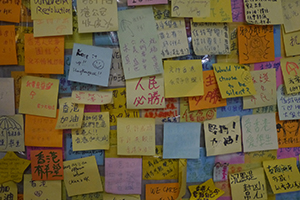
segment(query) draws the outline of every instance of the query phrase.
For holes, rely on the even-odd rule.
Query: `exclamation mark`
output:
[[[235,121],[234,123],[233,121],[233,129],[235,129],[236,125]]]
[[[239,135],[236,135],[236,142],[238,142]]]

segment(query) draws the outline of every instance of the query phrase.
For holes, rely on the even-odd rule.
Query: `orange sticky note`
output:
[[[238,38],[239,62],[241,64],[256,63],[260,62],[273,61],[275,60],[274,48],[273,25],[266,25],[262,26],[256,25],[241,25],[243,26],[238,26],[238,30],[237,34]]]
[[[63,180],[64,176],[63,169],[63,161],[62,150],[54,149],[50,149],[52,150],[33,150],[30,152],[31,156],[31,164],[32,180]]]
[[[206,109],[225,106],[227,105],[227,103],[226,99],[222,99],[221,94],[218,87],[217,82],[214,75],[214,71],[212,70],[208,70],[210,71],[204,71],[203,73],[204,87],[204,95],[202,96],[189,97],[189,105],[190,111]]]
[[[25,124],[25,144],[26,146],[47,147],[62,147],[63,135],[63,130],[61,130],[55,129],[57,118],[51,118],[38,116],[30,115],[26,115]],[[57,115],[55,116],[58,116],[58,111],[57,109]]]
[[[2,0],[4,1],[0,1],[0,21],[12,22],[16,23],[20,23],[21,5],[21,0],[12,0],[8,1],[6,0]]]
[[[33,34],[25,34],[25,73],[32,73],[37,74],[35,73],[48,74],[64,74],[64,36],[48,37],[34,38]]]
[[[175,199],[178,197],[179,193],[179,184],[177,183],[163,183],[161,184],[146,184],[146,190],[145,192],[146,196],[146,200],[151,200],[166,199]]]
[[[15,33],[15,26],[13,25],[9,25],[5,26],[0,26],[0,65],[18,65],[16,52]],[[2,5],[0,3],[0,9]]]
[[[23,200],[23,194],[18,194],[17,199],[19,200]]]

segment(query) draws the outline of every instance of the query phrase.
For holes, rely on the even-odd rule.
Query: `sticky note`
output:
[[[34,37],[56,36],[61,35],[72,35],[73,33],[73,21],[72,17],[67,17],[69,18],[48,19],[38,19],[34,20],[33,24],[34,28],[33,30],[34,34]]]
[[[3,21],[16,23],[20,23],[21,9],[21,5],[22,1],[1,1],[0,4],[0,21]]]
[[[120,194],[141,194],[142,190],[142,159],[138,158],[105,158],[105,190],[107,193]]]
[[[103,200],[138,200],[142,199],[140,197],[140,195],[124,195],[112,194],[104,193],[103,196]]]
[[[30,115],[25,115],[25,145],[27,146],[52,147],[62,147],[63,139],[63,132],[64,131],[55,129],[56,123],[58,118],[51,118],[38,116]]]
[[[120,29],[118,31],[118,35],[119,43],[121,51],[122,58],[122,62],[124,70],[125,80],[129,79],[160,74],[163,72],[162,60],[159,41],[152,9],[152,7],[145,7],[141,8],[136,8],[132,10],[124,10],[118,12],[118,17]]]
[[[72,91],[72,103],[82,104],[89,105],[100,105],[113,103],[112,100],[112,92],[110,91]]]
[[[164,80],[162,75],[156,75],[158,76],[143,77],[135,79],[131,79],[126,81],[126,90],[127,108],[130,109],[142,109],[165,108],[164,86]]]
[[[240,117],[238,116],[233,116],[235,117],[230,117],[220,118],[212,120],[206,121],[204,122],[204,126],[205,140],[207,156],[233,153],[242,151],[241,142],[241,138]]]
[[[132,6],[147,5],[151,5],[164,4],[168,4],[168,0],[127,0],[127,1],[128,6]]]
[[[286,92],[284,85],[280,85],[277,90],[277,104],[279,116],[280,120],[291,120],[300,119],[300,107],[299,107],[297,102],[300,97],[300,93],[287,95]]]
[[[23,26],[16,26],[15,28],[15,32],[18,36],[17,43],[16,42],[16,47],[17,55],[18,65],[20,65],[24,66],[25,64],[25,54],[24,50],[25,36],[26,33],[33,33],[33,27]]]
[[[295,158],[288,158],[284,159],[278,159],[270,161],[264,161],[263,164],[264,169],[267,177],[271,186],[272,190],[274,194],[298,191],[300,190],[300,184],[299,180],[300,178],[300,174],[296,162],[297,164],[297,159]]]
[[[283,24],[283,16],[282,9],[281,0],[273,1],[259,1],[259,3],[254,2],[246,0],[244,0],[245,17],[247,22],[251,24],[263,25],[272,24]]]
[[[257,163],[261,168],[261,164],[263,161],[272,160],[278,159],[277,158],[277,151],[276,149],[274,150],[265,150],[261,151],[245,152],[244,155],[244,162],[246,163],[253,164]],[[254,167],[249,167],[252,168]],[[246,169],[241,169],[244,170]]]
[[[212,108],[225,106],[228,104],[227,103],[226,99],[222,99],[221,94],[218,87],[217,82],[214,75],[214,71],[213,70],[203,71],[204,89],[204,95],[202,96],[189,97],[189,105],[190,111],[208,109],[208,108]]]
[[[15,113],[15,104],[14,87],[14,79],[12,78],[0,78],[0,115],[14,115]]]
[[[0,138],[0,151],[25,151],[24,142],[24,128],[23,115],[19,114],[15,114],[17,115],[8,116],[2,115],[4,116],[0,116],[0,129],[1,133]]]
[[[31,34],[25,34],[25,73],[32,73],[37,74],[35,73],[50,74],[63,74],[64,70],[64,36],[46,37],[36,38]]]
[[[285,53],[286,56],[290,56],[299,55],[300,43],[299,43],[297,38],[300,37],[300,31],[296,31],[288,33],[285,32],[282,27],[282,36],[284,45]]]
[[[185,1],[171,0],[171,16],[174,17],[209,17],[210,15],[210,0],[196,1]]]
[[[8,181],[13,181],[17,183],[21,182],[23,178],[23,174],[27,167],[29,166],[30,162],[30,161],[18,157],[14,152],[10,151],[9,153],[8,151],[2,159],[0,159],[1,172],[0,177],[0,183],[4,183]]]
[[[109,82],[109,87],[124,86],[125,86],[125,78],[123,69],[121,56],[120,52],[120,48],[119,47],[115,47],[111,49],[113,49],[112,60],[110,69]]]
[[[190,54],[185,26],[185,21],[182,19],[162,19],[160,20],[156,20],[156,26],[159,37],[160,44],[161,48],[161,52],[162,58],[166,58],[177,57],[186,55]]]
[[[245,109],[261,107],[265,106],[276,105],[276,72],[274,68],[270,69],[255,71],[251,71],[252,80],[256,91],[256,95],[254,95],[243,97],[243,108]]]
[[[298,147],[293,147],[291,148],[279,148],[277,151],[277,159],[289,158],[293,157],[297,158],[297,162],[299,160],[300,150]]]
[[[231,190],[232,200],[236,200],[247,199],[247,198],[252,199],[258,198],[264,200],[268,200],[267,189],[264,172],[263,168],[257,168],[245,171],[231,174],[229,176]]]
[[[56,117],[58,91],[59,81],[55,79],[35,77],[33,76],[26,76],[22,77],[20,101],[19,109],[19,113],[29,114],[54,118]]]
[[[61,98],[63,99],[59,99],[59,111],[58,118],[55,129],[76,129],[81,128],[82,124],[84,108],[84,104],[76,104],[72,103],[72,98]]]
[[[44,147],[46,146],[42,147],[26,146],[26,155],[28,160],[31,160],[31,151],[36,150],[61,150],[63,155],[63,159],[65,159],[65,157],[64,152],[65,152],[63,147]]]
[[[299,92],[300,92],[300,67],[299,69],[300,61],[300,56],[296,56],[298,57],[287,58],[283,58],[280,60],[281,68],[283,76],[285,86],[287,95],[288,94],[295,94]],[[298,74],[299,72],[299,76]]]
[[[78,23],[79,33],[101,32],[116,31],[118,30],[117,5],[117,1],[113,0],[111,1],[78,1],[77,3],[78,15]]]
[[[49,2],[44,1],[40,0],[30,0],[31,10],[31,17],[33,20],[40,19],[48,19],[65,18],[72,17],[72,1],[70,0],[57,1]]]
[[[165,199],[175,199],[178,197],[179,191],[179,184],[177,183],[162,183],[158,184],[146,184],[145,192],[145,196],[146,200],[150,200]]]
[[[243,144],[243,151],[245,152],[265,150],[278,149],[278,143],[276,126],[275,113],[266,113],[268,114],[247,115],[243,116],[242,118],[242,122]]]
[[[230,54],[230,44],[228,27],[227,23],[197,23],[191,22],[191,26],[192,40],[193,48],[196,55],[215,55]]]
[[[152,6],[155,20],[166,19],[167,19],[171,18],[170,13],[171,15],[171,5],[169,4],[165,5],[154,5]]]
[[[191,194],[190,200],[195,200],[203,198],[201,197],[205,197],[209,196],[210,198],[208,199],[212,200],[216,200],[217,199],[224,194],[224,191],[223,191],[215,186],[213,181],[211,178],[204,183],[200,185],[194,185],[188,186],[189,190],[192,195]]]
[[[196,96],[204,95],[203,77],[202,68],[202,64],[201,60],[183,60],[179,61],[164,61],[164,68],[165,90],[165,98],[175,97]]]
[[[164,123],[163,142],[163,158],[177,158],[175,159],[181,158],[199,159],[200,135],[201,127],[201,123],[197,123],[188,122],[184,123]],[[174,151],[174,149],[175,145],[177,149],[178,147],[178,151]],[[184,133],[184,138],[183,136]]]
[[[15,34],[15,26],[13,25],[1,25],[0,28],[0,45],[1,43],[0,52],[0,66],[3,65],[16,65],[18,64],[16,51]],[[2,4],[1,2],[0,5]]]
[[[270,61],[274,61],[275,57],[274,48],[274,31],[273,26],[266,26],[246,25],[238,26],[237,36],[238,38],[239,62],[241,64],[246,64],[253,63]]]
[[[118,155],[146,155],[150,156],[151,155],[155,155],[155,120],[150,118],[138,118],[134,119],[128,118],[117,118],[117,139],[118,151]]]
[[[39,200],[44,198],[49,200],[60,199],[61,199],[62,191],[61,186],[62,188],[62,183],[60,180],[44,181],[36,181],[32,180],[31,174],[25,174],[23,183],[24,185],[23,191],[24,197],[25,200],[27,199],[34,200]]]
[[[82,194],[84,194],[103,191],[103,188],[95,157],[94,156],[90,156],[90,157],[66,161],[63,162],[64,167],[64,180],[68,196],[72,196]]]
[[[112,54],[112,49],[87,45],[78,44],[76,43],[73,48],[72,56],[69,74],[68,80],[78,82],[91,84],[96,85],[104,86],[108,87],[108,81],[110,68],[111,64]]]
[[[6,182],[2,184],[1,185],[0,187],[3,188],[0,194],[0,199],[6,200],[5,199],[17,200],[18,198],[18,191],[17,184],[12,181],[8,181],[10,182]]]
[[[243,0],[231,0],[232,17],[232,21],[235,22],[245,22],[245,16],[244,5]]]
[[[250,72],[249,67],[244,65],[225,63],[215,63],[217,64],[213,64],[215,76],[222,96],[222,98],[228,98],[244,96],[255,95],[256,93]]]
[[[300,30],[300,23],[297,16],[299,15],[298,7],[300,6],[299,3],[299,2],[291,0],[283,0],[285,1],[281,1],[282,5],[283,21],[285,32],[287,33],[295,31]]]
[[[70,198],[73,200],[103,200],[103,197],[104,193],[97,192],[95,193],[91,193],[79,195],[73,196]]]
[[[232,22],[232,16],[231,1],[229,0],[222,0],[222,1],[221,5],[219,0],[210,0],[210,9],[207,10],[210,12],[210,15],[202,17],[200,16],[193,16],[193,21],[196,22]]]
[[[251,109],[243,109],[243,101],[242,97],[237,97],[233,98],[229,98],[225,100],[227,100],[227,106],[217,108],[217,118],[227,117],[239,115],[240,116],[253,114],[253,110]]]

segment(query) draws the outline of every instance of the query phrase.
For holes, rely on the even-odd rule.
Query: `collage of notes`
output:
[[[217,200],[300,200],[300,174],[299,170],[300,142],[300,0],[0,0],[0,200]]]

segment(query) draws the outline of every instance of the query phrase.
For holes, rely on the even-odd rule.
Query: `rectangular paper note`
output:
[[[155,120],[150,118],[139,118],[133,119],[117,118],[117,133],[118,155],[155,155]]]
[[[175,97],[196,96],[204,95],[203,79],[202,66],[202,60],[182,60],[180,61],[164,61],[164,67],[165,89],[165,98]]]
[[[281,0],[271,1],[260,0],[253,2],[255,1],[244,0],[245,16],[247,22],[251,24],[263,25],[272,24],[283,24],[283,16],[282,11]]]
[[[291,120],[300,119],[300,109],[299,105],[300,93],[291,95],[287,95],[285,91],[286,91],[284,85],[280,85],[277,90],[277,103],[279,115],[280,120]]]
[[[229,29],[227,23],[197,23],[191,22],[191,28],[192,38],[193,48],[196,55],[217,55],[230,54]]]
[[[281,30],[284,44],[285,54],[286,56],[290,56],[299,55],[300,45],[300,43],[298,41],[298,37],[300,37],[300,31],[291,32],[286,34],[282,27],[282,29]]]
[[[24,128],[23,115],[19,114],[11,116],[0,116],[0,125],[1,123],[0,130],[1,134],[0,135],[0,151],[25,151],[24,142]]]
[[[163,71],[161,52],[153,14],[152,7],[147,7],[143,8],[137,8],[133,10],[126,10],[118,12],[118,16],[120,27],[118,31],[118,35],[120,46],[121,51],[123,68],[124,68],[125,79],[129,79],[153,75],[157,74],[161,74]]]
[[[278,159],[270,161],[264,161],[263,164],[264,169],[274,194],[298,191],[300,190],[300,176],[298,168],[296,162],[297,164],[297,159],[295,158],[288,158],[286,159]]]
[[[59,81],[55,79],[35,77],[33,76],[22,76],[21,90],[19,110],[20,113],[35,115],[54,118],[56,117],[57,109],[57,103],[58,93]]]
[[[0,4],[0,21],[12,22],[16,23],[20,23],[21,6],[22,2],[23,1],[1,1]]]
[[[0,199],[3,200],[18,200],[18,191],[17,184],[12,181],[8,181],[10,182],[6,182],[2,184],[1,185],[2,189],[3,188],[1,192],[0,193]]]
[[[198,185],[192,185],[188,187],[191,194],[190,200],[192,200],[205,199],[202,197],[211,197],[208,199],[212,200],[216,200],[217,199],[224,194],[224,191],[223,191],[215,186],[213,181],[214,180],[210,179],[208,180],[202,184]]]
[[[241,142],[241,137],[240,118],[239,116],[235,116],[233,117],[219,118],[217,119],[206,121],[204,123],[205,140],[207,156],[216,155],[226,154],[231,153],[238,152],[242,151]]]
[[[264,150],[278,149],[277,133],[276,126],[275,113],[268,113],[266,114],[247,115],[242,117],[242,122],[243,142],[243,146],[244,152],[248,152]]]
[[[244,9],[243,0],[231,0],[232,17],[232,21],[235,22],[245,22],[245,13]]]
[[[142,190],[142,159],[136,158],[105,158],[105,191],[109,193],[120,194],[141,194]]]
[[[64,36],[34,38],[33,34],[25,34],[25,73],[32,73],[37,74],[35,73],[50,74],[64,74]]]
[[[184,19],[164,19],[160,20],[156,20],[156,26],[159,37],[160,44],[161,48],[161,52],[162,58],[166,58],[177,57],[186,55],[190,54],[187,37],[186,30],[185,22]]]
[[[266,26],[246,25],[241,25],[243,26],[238,26],[238,30],[237,34],[238,40],[239,62],[241,64],[255,63],[259,62],[274,61],[275,57],[274,48],[274,31],[273,26]]]
[[[15,113],[15,105],[14,86],[14,79],[12,78],[0,78],[0,116],[3,115],[14,115]]]
[[[165,199],[175,199],[178,197],[179,193],[179,184],[177,183],[161,183],[159,184],[146,184],[145,189],[146,200],[150,200]]]
[[[250,71],[248,66],[241,65],[237,64],[223,63],[215,63],[217,64],[213,64],[215,75],[222,97],[223,98],[228,98],[244,96],[255,95],[256,93],[253,82],[251,76]]]
[[[299,1],[289,0],[284,0],[282,1],[282,5],[283,19],[285,32],[287,33],[299,30],[300,28],[300,22],[298,17],[300,13],[299,12],[299,8],[300,6]]]
[[[101,32],[116,31],[118,30],[117,7],[117,0],[112,0],[98,1],[92,0],[94,1],[77,1],[78,17],[79,33]]]
[[[72,56],[69,74],[68,80],[78,82],[91,84],[95,85],[106,86],[107,88],[112,56],[112,49],[87,45],[78,44],[76,43],[73,48]]]
[[[72,91],[72,103],[82,104],[89,105],[98,105],[109,104],[113,103],[112,100],[112,92],[110,91],[98,91],[100,92],[94,91]]]
[[[0,26],[0,45],[1,43],[0,52],[0,66],[3,65],[16,65],[18,64],[16,51],[15,32],[15,26],[13,25],[9,25],[3,26],[4,25]],[[1,6],[1,2],[0,4]],[[1,7],[0,10],[1,11]]]
[[[72,16],[72,1],[70,0],[52,1],[34,0],[30,0],[31,10],[31,17],[33,20],[40,19],[47,19],[66,18],[71,18]]]
[[[69,197],[72,196],[91,193],[96,192],[102,192],[103,188],[98,169],[96,161],[94,156],[90,156],[92,157],[89,157],[78,159],[63,162],[64,167],[64,182],[66,187],[67,193]]]
[[[126,81],[126,90],[127,108],[130,109],[142,109],[165,108],[164,86],[164,80],[162,75],[156,75],[158,76],[144,77],[137,79],[131,79]]]
[[[145,5],[149,5],[164,4],[168,4],[168,0],[127,0],[128,7],[129,6],[134,6]]]
[[[109,87],[121,86],[125,86],[125,78],[122,63],[120,48],[118,47],[114,47],[113,50],[112,61],[110,70],[109,81]]]
[[[83,128],[77,129],[72,129],[72,131],[73,151],[91,150],[104,149],[109,149],[109,132],[110,128],[109,121],[109,113],[107,112],[96,112],[94,113],[85,113],[83,118],[82,127]]]
[[[282,58],[280,61],[282,67],[281,68],[285,85],[287,95],[288,94],[295,94],[299,92],[300,92],[300,67],[299,69],[300,61],[300,56],[296,56],[298,57],[286,58]],[[298,74],[299,72],[299,76]]]
[[[43,146],[45,147],[40,147],[26,146],[26,155],[28,160],[31,160],[31,151],[36,150],[53,150],[51,149],[56,150],[61,150],[63,153],[63,159],[65,159],[64,152],[64,148],[62,147],[47,147]]]
[[[34,37],[56,36],[61,35],[72,35],[73,33],[73,22],[72,17],[67,18],[49,19],[40,19],[34,20],[34,30],[33,28],[34,33]]]
[[[175,0],[171,0],[171,16],[174,17],[182,17],[180,18],[187,17],[209,17],[210,15],[210,0],[194,1],[187,1]]]
[[[217,82],[214,75],[214,71],[213,70],[203,71],[204,89],[204,95],[202,96],[189,97],[189,105],[190,111],[206,109],[211,108],[226,106],[228,104],[227,103],[226,99],[222,99],[221,94],[218,87]]]
[[[274,67],[273,69],[269,69],[256,71],[250,71],[256,92],[256,95],[249,96],[245,97],[243,97],[243,108],[245,109],[261,107],[265,106],[276,105],[276,73]]]

